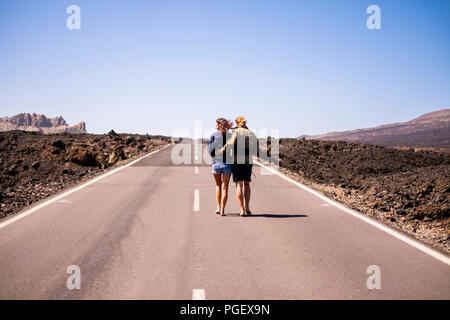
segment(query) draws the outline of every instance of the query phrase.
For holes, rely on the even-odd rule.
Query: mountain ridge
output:
[[[450,149],[450,108],[436,111],[425,114],[406,122],[398,122],[390,124],[386,124],[371,128],[367,128],[338,132],[332,132],[325,134],[305,137],[305,139],[312,140],[358,142],[394,147],[436,148]]]
[[[0,131],[12,131],[16,130],[37,132],[45,134],[60,133],[87,133],[86,128],[86,124],[82,121],[75,125],[71,126],[66,122],[62,116],[58,116],[53,118],[49,118],[42,114],[30,113],[21,113],[10,117],[0,118]]]

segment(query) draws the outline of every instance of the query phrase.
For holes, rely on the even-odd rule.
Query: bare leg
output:
[[[216,213],[219,214],[221,210],[221,184],[222,186],[221,174],[213,174],[215,180],[216,186],[216,200],[217,206]]]
[[[240,215],[243,216],[247,213],[245,213],[244,205],[243,200],[244,202],[244,192],[243,187],[244,189],[244,182],[242,181],[240,181],[236,183],[236,193],[237,199],[240,209]]]
[[[251,193],[250,182],[248,181],[244,181],[244,192],[245,206],[245,210],[247,214],[251,214],[250,207],[250,201]]]
[[[221,191],[222,194],[221,199],[221,209],[220,214],[221,216],[225,216],[225,207],[227,202],[228,194],[228,187],[231,174],[222,174],[222,178]]]

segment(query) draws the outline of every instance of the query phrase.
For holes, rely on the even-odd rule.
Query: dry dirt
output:
[[[37,133],[18,131],[0,132],[0,218],[18,212],[24,207],[101,173],[110,168],[121,165],[139,156],[157,149],[168,143],[170,138],[161,136],[117,134],[113,131],[106,135],[80,134],[57,134],[45,135]]]
[[[450,252],[450,154],[431,151],[400,150],[386,147],[356,143],[294,139],[280,139],[280,169],[293,178],[318,190],[330,197],[345,204],[350,207],[438,248],[448,253]]]

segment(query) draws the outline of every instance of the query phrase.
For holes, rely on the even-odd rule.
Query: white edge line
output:
[[[424,245],[416,240],[414,240],[372,219],[367,217],[362,214],[348,208],[332,200],[318,192],[290,178],[278,171],[272,168],[266,166],[260,162],[254,159],[254,163],[278,175],[282,178],[288,181],[309,192],[325,201],[330,204],[355,217],[379,229],[404,242],[427,254],[440,261],[450,266],[450,258]]]
[[[65,192],[27,210],[10,218],[5,221],[0,223],[0,229],[9,225],[16,221],[21,219],[56,201],[84,188],[100,180],[121,170],[132,165],[145,158],[153,154],[170,146],[170,144],[151,152],[122,166],[112,170],[92,179],[81,185]]]
[[[193,289],[193,296],[192,300],[204,300],[206,299],[205,294],[205,290],[203,289]]]

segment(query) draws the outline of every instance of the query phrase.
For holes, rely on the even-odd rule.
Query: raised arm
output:
[[[232,135],[221,149],[216,153],[221,154],[229,147],[233,147],[234,144],[236,140],[236,132],[234,131],[233,130]]]

